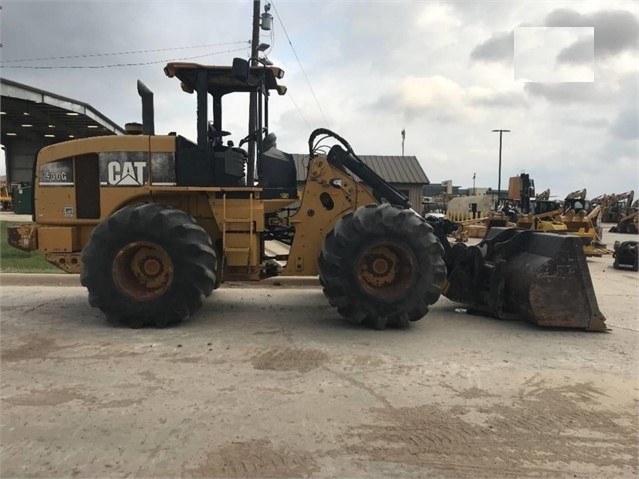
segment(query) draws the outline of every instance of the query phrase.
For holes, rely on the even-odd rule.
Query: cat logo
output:
[[[145,183],[145,178],[144,174],[147,163],[143,161],[132,162],[128,161],[121,163],[117,161],[112,161],[107,164],[108,178],[108,184],[112,186],[141,186]]]

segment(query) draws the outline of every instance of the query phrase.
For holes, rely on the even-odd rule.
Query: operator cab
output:
[[[197,93],[197,125],[198,139],[196,144],[181,136],[177,136],[176,153],[176,179],[178,186],[258,187],[264,189],[262,197],[295,197],[297,193],[296,186],[297,175],[293,155],[278,150],[276,136],[268,131],[268,99],[270,90],[275,90],[281,95],[285,94],[287,88],[276,82],[285,74],[280,68],[264,66],[250,67],[246,60],[235,59],[232,67],[208,66],[189,63],[169,63],[165,68],[166,76],[179,78],[184,92]],[[222,98],[226,94],[239,92],[255,94],[257,101],[251,103],[257,128],[242,139],[237,147],[232,141],[224,142],[224,137],[232,134],[223,129]],[[257,165],[253,163],[249,153],[252,149],[256,151]],[[209,103],[212,107],[213,121],[208,120]],[[241,147],[246,143],[250,144],[248,151]]]

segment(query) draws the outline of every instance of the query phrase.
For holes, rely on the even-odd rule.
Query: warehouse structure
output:
[[[5,168],[8,184],[30,184],[32,180],[32,170],[36,154],[44,146],[72,139],[104,135],[123,134],[125,130],[88,104],[29,86],[2,78],[0,82],[1,90],[0,117],[1,133],[1,142],[5,150]]]

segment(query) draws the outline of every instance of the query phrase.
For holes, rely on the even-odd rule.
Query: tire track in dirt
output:
[[[254,368],[260,370],[287,371],[297,371],[301,373],[305,373],[317,368],[329,360],[328,354],[321,350],[308,348],[307,349],[292,347],[274,347],[262,350],[256,355],[252,356],[251,361]]]
[[[312,473],[320,471],[310,452],[275,448],[268,439],[253,439],[251,440],[226,443],[208,452],[202,464],[192,469],[186,468],[182,477],[197,478],[290,478],[309,477]]]
[[[76,388],[48,388],[44,389],[33,389],[26,393],[1,398],[4,405],[35,407],[57,406],[74,401],[78,401],[83,407],[100,409],[123,408],[144,402],[147,399],[143,397],[102,400],[92,395],[87,394]]]
[[[617,477],[635,477],[638,471],[638,453],[636,445],[637,412],[609,410],[596,399],[604,394],[589,383],[551,388],[524,386],[513,403],[482,405],[447,406],[440,404],[430,404],[413,407],[395,408],[388,406],[371,409],[372,423],[355,426],[340,438],[346,453],[373,461],[385,461],[452,471],[451,476],[457,476],[464,470],[492,471],[497,476],[508,474],[523,475],[564,471],[569,466],[573,472],[589,473],[601,467],[616,471]]]

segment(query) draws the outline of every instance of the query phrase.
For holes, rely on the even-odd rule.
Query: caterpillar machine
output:
[[[601,227],[596,224],[601,209],[589,214],[590,204],[586,198],[587,189],[578,190],[568,194],[562,203],[550,199],[550,190],[548,189],[536,196],[534,190],[534,183],[525,172],[518,177],[511,177],[509,184],[509,197],[515,199],[522,213],[517,215],[516,227],[579,237],[582,243],[584,254],[590,257],[594,256],[599,257],[610,252],[601,242],[602,232]],[[530,200],[534,197],[534,203]]]
[[[614,202],[611,208],[613,214],[612,219],[617,224],[609,229],[610,232],[633,234],[639,234],[639,200],[633,203],[634,195],[634,190],[617,195],[613,195],[614,199]]]
[[[168,63],[164,70],[168,77],[179,79],[183,90],[197,96],[197,144],[177,134],[159,135],[154,134],[152,93],[140,81],[137,88],[142,98],[142,134],[80,139],[47,146],[39,152],[34,169],[34,222],[9,229],[9,243],[19,249],[44,251],[47,260],[69,273],[80,273],[91,305],[103,311],[108,319],[133,327],[174,325],[194,314],[216,287],[226,280],[256,281],[273,276],[318,276],[328,301],[348,320],[377,328],[402,327],[422,318],[442,294],[468,305],[469,309],[503,318],[525,318],[540,325],[606,330],[578,238],[496,228],[480,246],[450,245],[446,238],[446,225],[436,220],[431,224],[413,210],[407,198],[364,164],[344,138],[324,128],[310,133],[308,164],[303,192],[298,195],[294,157],[277,148],[276,138],[267,125],[269,93],[285,94],[286,88],[278,83],[285,72],[276,66],[250,66],[246,60],[235,59],[232,66],[205,66],[189,63]],[[222,100],[226,94],[253,93],[257,99],[253,111],[257,127],[237,145],[222,139],[229,134],[223,129]],[[274,239],[289,246],[288,255],[269,255],[265,243]],[[249,141],[256,146],[256,166],[242,146]]]

